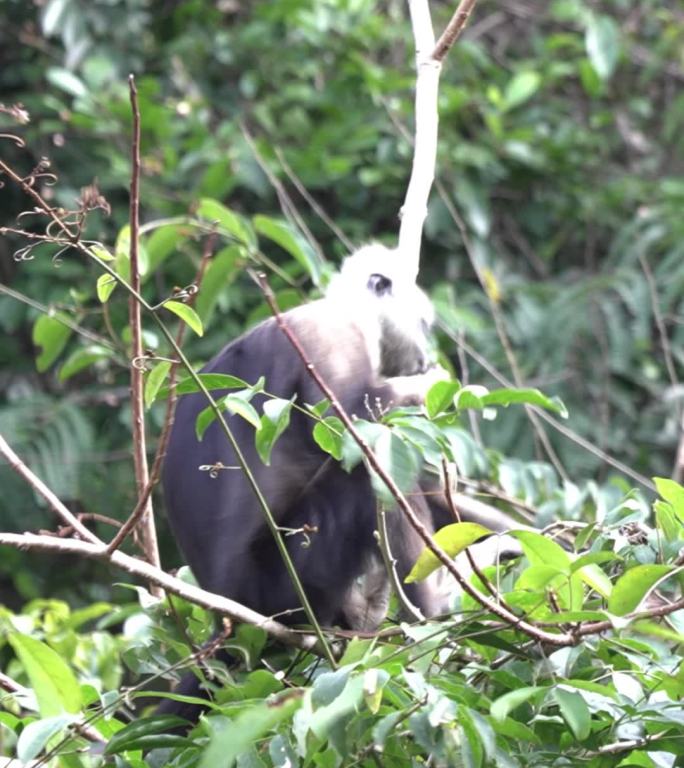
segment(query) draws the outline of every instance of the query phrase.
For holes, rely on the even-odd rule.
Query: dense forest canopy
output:
[[[578,553],[594,534],[594,565],[609,550],[628,565],[670,568],[680,548],[684,505],[671,486],[657,488],[673,509],[659,514],[659,534],[647,527],[655,477],[682,479],[684,240],[684,11],[677,3],[619,0],[481,0],[445,62],[440,82],[437,172],[423,238],[420,279],[436,307],[438,359],[463,385],[536,389],[563,402],[568,418],[550,409],[533,415],[523,405],[463,412],[451,447],[463,486],[506,509],[532,514],[540,528],[557,519],[596,524],[579,543]],[[282,310],[317,296],[343,255],[373,239],[394,246],[413,153],[415,54],[407,4],[399,0],[287,0],[277,2],[112,0],[0,0],[0,158],[58,210],[88,210],[81,238],[107,249],[119,274],[128,269],[132,118],[128,78],[135,75],[141,121],[140,252],[143,296],[153,306],[202,277],[194,306],[205,333],[186,332],[183,348],[196,366],[270,312],[247,267],[265,269]],[[102,285],[102,269],[74,249],[30,238],[46,229],[25,189],[4,174],[0,179],[0,434],[64,503],[108,538],[137,504],[132,468],[129,380],[131,332],[125,291]],[[600,700],[596,645],[567,650],[567,672],[556,656],[553,674],[584,679],[585,706],[576,690],[542,705],[543,665],[500,670],[491,699],[524,686],[520,702],[541,717],[532,728],[510,702],[488,737],[474,737],[488,708],[468,695],[460,672],[442,684],[429,678],[428,660],[393,700],[398,720],[406,718],[417,755],[434,751],[436,764],[485,765],[506,755],[506,765],[562,765],[546,748],[562,737],[588,765],[674,765],[682,711],[661,716],[658,689],[676,700],[683,682],[676,651],[683,625],[674,613],[666,632],[603,651],[617,700],[657,710],[647,734],[665,734],[661,749],[639,751],[638,761],[621,763],[624,749],[599,755],[602,745],[645,735],[617,705]],[[173,621],[159,605],[146,615],[104,566],[73,556],[30,554],[3,546],[0,558],[0,602],[17,613],[28,603],[24,626],[67,658],[82,680],[91,675],[99,692],[115,690],[132,675],[155,673],[183,656],[182,641],[201,643],[211,636],[209,613],[184,603]],[[0,466],[0,530],[17,532],[47,528],[53,519],[46,503],[5,463]],[[249,765],[284,765],[304,757],[306,739],[281,730]],[[340,732],[320,726],[317,765],[353,764]],[[439,691],[451,718],[459,711],[460,744],[439,733],[440,717],[419,707]],[[357,708],[351,731],[361,745],[370,727],[358,712],[361,690],[347,690],[336,725]],[[161,494],[153,493],[164,567],[182,564],[165,527]],[[143,318],[144,353],[163,361],[170,349],[155,323]],[[30,652],[0,641],[0,665],[29,685],[19,662]],[[275,677],[252,677],[236,699],[260,699],[279,689]],[[146,411],[150,457],[165,421],[162,397]],[[473,646],[484,666],[515,641],[512,629],[502,642]],[[332,707],[348,678],[322,682],[318,702]],[[435,29],[443,30],[457,4],[430,2]],[[0,718],[0,750],[13,747],[16,722]],[[264,638],[244,628],[243,646],[258,658]],[[293,687],[310,682],[301,660],[292,667]],[[360,746],[354,764],[370,764],[372,749]],[[352,649],[345,661],[356,664],[364,654]],[[278,724],[265,718],[259,739]],[[80,627],[106,616],[92,633]],[[664,679],[649,679],[651,661]],[[627,723],[615,732],[612,716]]]

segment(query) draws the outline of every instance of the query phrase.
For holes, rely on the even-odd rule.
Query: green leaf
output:
[[[46,76],[49,83],[74,97],[83,97],[87,95],[88,91],[83,81],[67,69],[60,67],[49,67],[46,72]]]
[[[163,307],[172,312],[182,319],[198,336],[202,336],[204,332],[202,322],[193,308],[187,305],[177,301],[169,300],[164,303]]]
[[[72,671],[59,654],[46,644],[27,635],[12,631],[8,636],[8,640],[20,660],[29,679],[38,703],[40,713],[43,718],[66,713],[78,713],[83,705],[80,687]]]
[[[623,616],[635,610],[650,590],[661,580],[678,569],[674,566],[661,564],[652,564],[648,565],[640,565],[630,569],[615,583],[608,604],[608,610],[614,615]]]
[[[504,388],[491,391],[480,398],[483,407],[494,406],[502,406],[506,407],[512,404],[526,404],[541,407],[556,412],[564,418],[568,415],[566,407],[558,397],[549,397],[545,395],[537,389],[530,388],[526,389]]]
[[[454,397],[461,387],[460,383],[456,380],[448,381],[446,380],[437,382],[431,386],[426,396],[425,404],[429,419],[434,419],[437,415],[453,406]]]
[[[665,501],[669,503],[680,522],[684,522],[684,487],[678,483],[668,478],[654,477],[653,479],[658,493]]]
[[[490,709],[490,713],[495,720],[501,722],[516,708],[522,704],[532,700],[537,699],[548,692],[548,689],[540,686],[530,686],[528,687],[520,687],[505,694],[492,702]]]
[[[230,768],[238,757],[283,722],[292,718],[293,714],[301,707],[303,692],[295,689],[270,698],[266,701],[244,709],[225,726],[214,730],[211,736],[209,745],[203,753],[198,768]]]
[[[61,366],[59,372],[58,377],[60,381],[65,381],[80,371],[101,359],[111,358],[114,354],[109,348],[99,345],[93,344],[86,347],[80,348],[74,351]]]
[[[294,257],[310,276],[315,285],[319,286],[321,275],[321,266],[317,255],[313,249],[297,230],[293,229],[288,223],[262,215],[255,215],[252,221],[257,232],[276,243]]]
[[[510,534],[519,540],[526,556],[532,565],[549,565],[567,574],[570,574],[571,562],[570,556],[554,541],[539,533],[532,531],[512,531]]]
[[[541,77],[538,72],[532,71],[524,71],[516,74],[508,84],[503,95],[503,100],[501,105],[502,111],[508,111],[522,104],[531,98],[539,88],[541,81]]]
[[[218,390],[250,388],[250,385],[245,381],[237,377],[228,374],[210,373],[199,373],[197,376],[208,391],[214,391]],[[189,376],[176,384],[176,393],[179,395],[189,394],[201,391],[200,387],[193,377]],[[252,388],[255,393],[263,390],[264,379],[260,379]],[[163,398],[168,397],[169,392],[168,388],[162,388],[158,394],[158,398]]]
[[[219,399],[216,404],[219,410],[226,410],[232,415],[239,415],[249,423],[257,430],[261,427],[262,422],[256,410],[248,401],[257,393],[252,389],[248,389],[242,392],[229,394]],[[217,416],[215,411],[210,404],[198,414],[195,427],[198,440],[202,440],[207,428],[216,420]]]
[[[341,693],[330,703],[315,710],[309,721],[309,729],[319,738],[326,738],[330,731],[339,721],[359,708],[364,697],[364,676],[356,675],[349,679]]]
[[[105,748],[105,754],[109,755],[121,753],[126,750],[142,749],[149,750],[156,747],[190,746],[194,743],[190,739],[174,734],[167,733],[169,730],[188,725],[187,721],[182,718],[172,715],[159,715],[139,718],[115,733],[109,740]]]
[[[562,688],[556,688],[554,692],[554,696],[559,707],[561,715],[577,740],[582,741],[589,737],[591,731],[591,715],[587,705],[583,697],[580,693],[572,691],[568,691]]]
[[[67,316],[62,313],[56,313],[52,315],[40,315],[34,323],[32,337],[33,343],[42,348],[36,359],[36,367],[39,372],[45,372],[59,356],[70,338],[72,331],[60,318],[67,320]]]
[[[447,553],[452,558],[469,546],[485,536],[490,535],[492,531],[476,523],[455,523],[442,528],[433,535],[433,541]],[[431,573],[442,565],[441,561],[426,547],[419,556],[411,571],[404,581],[408,583],[421,581],[428,577]]]
[[[156,228],[150,235],[143,240],[148,260],[147,269],[145,275],[148,279],[164,261],[176,250],[178,242],[182,237],[182,230],[177,224],[167,224]]]
[[[201,217],[211,222],[217,222],[222,229],[241,243],[245,245],[250,245],[254,243],[255,239],[247,222],[237,214],[219,202],[209,198],[201,199],[196,213]]]
[[[144,391],[144,400],[146,408],[149,408],[155,400],[157,394],[162,384],[166,378],[171,368],[171,362],[167,361],[159,361],[146,375]]]
[[[390,429],[385,427],[380,432],[371,445],[372,450],[381,467],[392,479],[402,492],[408,492],[415,488],[421,468],[421,457],[419,451],[411,444],[403,440]],[[381,499],[390,504],[394,505],[395,501],[385,484],[375,472],[371,472],[371,480],[376,493]]]
[[[572,562],[571,573],[576,570],[582,581],[599,594],[602,598],[607,599],[610,597],[613,587],[612,583],[606,574],[598,565],[592,563],[576,569],[576,562]]]
[[[117,286],[118,282],[115,277],[114,277],[108,273],[103,273],[98,278],[96,282],[96,290],[98,299],[102,303],[106,303],[114,290]]]
[[[25,763],[34,759],[42,752],[51,738],[59,733],[78,719],[72,714],[63,714],[31,722],[24,728],[19,737],[16,748],[18,760]]]
[[[244,256],[244,249],[236,244],[220,250],[212,259],[202,279],[199,291],[196,298],[195,306],[198,314],[206,326],[208,323],[221,292],[229,285],[238,273],[238,267]]]
[[[589,14],[587,18],[587,25],[585,39],[585,44],[588,57],[595,71],[602,80],[608,80],[614,72],[620,52],[620,35],[618,27],[612,18],[603,15]]]
[[[342,445],[344,430],[344,426],[338,417],[330,416],[316,423],[313,430],[313,436],[315,441],[320,448],[334,457],[338,462],[342,457]]]
[[[265,400],[263,407],[263,414],[260,425],[255,434],[255,444],[259,455],[264,464],[270,465],[270,457],[274,444],[288,426],[293,401],[279,398]]]
[[[114,255],[110,253],[107,249],[99,245],[92,245],[89,252],[102,262],[108,262],[114,260]]]

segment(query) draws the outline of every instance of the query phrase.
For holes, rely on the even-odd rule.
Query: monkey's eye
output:
[[[370,275],[367,285],[368,289],[372,291],[377,296],[382,296],[391,292],[392,287],[392,283],[391,279],[383,275],[376,273]]]

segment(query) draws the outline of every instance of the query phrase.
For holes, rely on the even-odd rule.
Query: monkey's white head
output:
[[[337,305],[335,311],[347,313],[352,321],[361,327],[368,342],[371,359],[377,363],[377,369],[384,377],[410,375],[423,372],[429,367],[430,347],[430,329],[434,321],[434,310],[426,294],[417,286],[413,275],[397,250],[388,248],[378,243],[372,243],[362,247],[344,260],[340,271],[331,281],[325,296]]]

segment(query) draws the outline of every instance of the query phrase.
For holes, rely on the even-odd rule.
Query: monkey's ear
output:
[[[372,273],[369,278],[367,284],[368,289],[373,292],[377,296],[382,296],[391,292],[392,286],[392,280],[384,275],[377,273]]]

